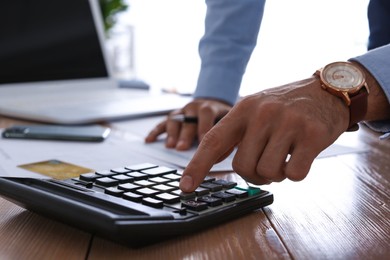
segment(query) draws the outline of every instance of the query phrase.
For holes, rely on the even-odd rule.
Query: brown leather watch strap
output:
[[[350,120],[348,130],[349,131],[358,130],[357,123],[363,120],[366,114],[367,110],[367,100],[368,92],[366,87],[364,87],[355,95],[350,97],[351,103],[349,107],[350,109]]]

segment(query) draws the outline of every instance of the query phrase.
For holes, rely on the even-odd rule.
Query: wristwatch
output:
[[[358,129],[357,123],[364,119],[364,117],[367,111],[367,104],[369,89],[365,81],[365,76],[361,69],[352,63],[348,62],[335,62],[329,64],[322,68],[316,71],[315,75],[319,76],[322,88],[334,95],[341,98],[348,107],[349,107],[350,115],[348,131],[354,131]]]

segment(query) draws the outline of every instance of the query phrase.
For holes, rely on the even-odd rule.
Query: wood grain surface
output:
[[[0,198],[0,259],[390,259],[390,140],[380,141],[377,134],[363,127],[356,133],[350,133],[346,144],[367,148],[365,152],[318,159],[314,163],[307,178],[300,182],[286,181],[269,185],[265,188],[274,193],[275,200],[272,205],[232,221],[218,225],[212,228],[145,247],[134,249],[103,239],[32,213]],[[0,118],[0,126],[5,127],[14,124],[14,119]]]

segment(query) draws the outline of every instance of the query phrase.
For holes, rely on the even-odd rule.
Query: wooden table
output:
[[[287,181],[270,185],[266,188],[274,193],[275,201],[272,205],[230,222],[197,233],[138,249],[131,249],[32,213],[0,198],[0,259],[390,259],[390,141],[380,141],[377,135],[364,127],[356,133],[352,134],[350,140],[359,146],[368,148],[367,152],[354,154],[350,154],[316,160],[307,178],[299,183]],[[0,117],[0,127],[5,127],[18,121]]]

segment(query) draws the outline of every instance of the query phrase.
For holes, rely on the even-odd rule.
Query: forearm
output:
[[[199,53],[202,61],[196,90],[194,96],[198,98],[206,97],[221,100],[230,104],[234,104],[236,100],[241,83],[242,77],[244,73],[251,54],[256,44],[258,34],[263,14],[265,0],[245,0],[241,1],[233,0],[207,0],[207,11],[205,23],[205,33],[200,42],[199,47]]]

